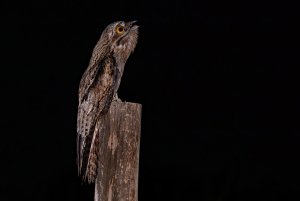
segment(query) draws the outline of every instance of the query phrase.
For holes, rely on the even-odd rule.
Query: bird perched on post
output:
[[[77,121],[77,158],[78,172],[82,175],[83,179],[88,181],[89,183],[94,182],[97,172],[99,145],[99,139],[101,135],[101,128],[104,116],[108,111],[113,100],[119,100],[117,96],[117,91],[119,87],[125,64],[129,56],[134,50],[137,43],[138,33],[138,26],[134,25],[135,21],[129,22],[118,21],[111,24],[106,27],[94,49],[88,66],[81,79],[79,89],[79,101]]]

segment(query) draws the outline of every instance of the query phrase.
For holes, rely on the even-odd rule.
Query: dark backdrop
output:
[[[93,185],[82,184],[77,175],[76,162],[76,142],[77,89],[81,76],[88,64],[92,50],[102,31],[109,23],[119,20],[137,20],[140,27],[140,38],[135,52],[128,60],[119,92],[121,100],[143,103],[143,108],[139,187],[139,201],[162,200],[190,201],[227,200],[231,201],[258,200],[300,200],[299,163],[299,91],[297,86],[299,74],[298,10],[296,5],[274,1],[259,3],[240,1],[118,1],[91,1],[71,0],[57,2],[51,1],[12,1],[3,5],[1,15],[1,88],[1,132],[0,149],[1,159],[0,200],[93,200]]]

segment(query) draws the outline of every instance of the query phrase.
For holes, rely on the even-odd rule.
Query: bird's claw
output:
[[[116,93],[113,98],[113,101],[121,102],[123,101],[119,98],[118,97],[117,93]]]

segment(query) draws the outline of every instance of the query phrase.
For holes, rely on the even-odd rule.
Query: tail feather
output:
[[[96,114],[95,116],[95,112],[96,111],[89,109],[94,107],[89,106],[89,103],[84,101],[80,106],[82,108],[78,111],[77,128],[77,159],[78,171],[79,175],[83,175],[86,171],[90,153],[91,147],[94,140],[96,132],[97,116]]]
[[[88,161],[84,177],[84,179],[88,181],[89,183],[94,182],[97,175],[98,160],[99,148],[99,132],[95,132],[94,138],[92,143],[91,146],[90,152],[88,157]]]
[[[81,154],[80,148],[81,142],[82,139],[80,134],[77,134],[77,157],[76,161],[78,170],[78,175],[80,175],[81,171],[81,157],[82,159]]]
[[[100,117],[95,126],[90,127],[90,134],[85,137],[78,135],[77,141],[78,155],[78,173],[83,176],[83,180],[86,181],[86,180],[90,183],[94,182],[97,174],[98,160],[99,148],[99,144],[100,140],[99,139],[100,135],[99,128],[100,124],[100,120],[101,118]]]

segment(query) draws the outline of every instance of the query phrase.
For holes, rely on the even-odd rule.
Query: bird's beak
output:
[[[127,22],[126,25],[129,29],[130,28],[138,21],[134,20],[136,21]]]

